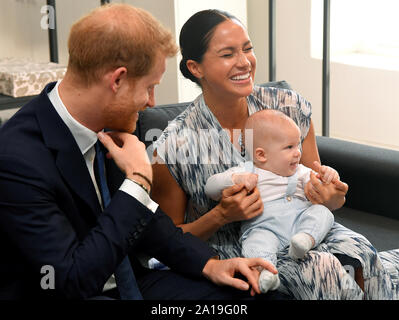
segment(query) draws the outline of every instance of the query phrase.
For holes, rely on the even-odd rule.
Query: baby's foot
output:
[[[263,271],[262,269],[259,279],[259,286],[260,290],[262,293],[266,293],[270,290],[275,290],[279,287],[280,283],[279,277],[278,274],[275,274],[265,269]]]
[[[292,259],[296,260],[303,259],[307,252],[314,246],[314,242],[313,237],[306,233],[301,232],[303,233],[298,233],[294,235],[291,239],[291,241],[289,249],[289,255]]]

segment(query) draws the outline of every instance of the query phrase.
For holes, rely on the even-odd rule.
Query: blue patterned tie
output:
[[[126,256],[121,263],[117,268],[115,272],[115,277],[120,296],[122,300],[144,300],[140,292],[128,257]],[[104,165],[104,154],[102,150],[101,144],[98,140],[95,145],[96,155],[96,159],[95,163],[97,167],[98,177],[97,182],[101,193],[104,209],[108,206],[111,200],[110,193],[106,181]]]

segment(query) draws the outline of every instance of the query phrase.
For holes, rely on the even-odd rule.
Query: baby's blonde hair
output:
[[[256,148],[264,145],[269,141],[280,139],[284,134],[284,129],[287,126],[294,126],[299,129],[296,123],[289,117],[284,113],[278,110],[272,109],[265,109],[254,113],[250,116],[248,118],[245,125],[245,130],[252,130],[252,135],[253,139],[251,147],[254,149],[252,150],[245,150],[253,157],[253,152]]]

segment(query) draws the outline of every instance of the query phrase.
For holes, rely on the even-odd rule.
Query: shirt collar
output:
[[[52,104],[59,115],[71,132],[74,138],[77,143],[80,150],[83,155],[89,150],[90,150],[97,141],[97,134],[93,131],[84,126],[74,119],[65,106],[62,101],[59,94],[58,88],[61,81],[60,79],[56,84],[54,88],[47,94]]]

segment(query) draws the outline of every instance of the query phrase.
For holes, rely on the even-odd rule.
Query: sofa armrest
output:
[[[336,169],[339,173],[342,181],[348,183],[349,188],[346,205],[348,207],[399,220],[399,203],[398,199],[399,183],[399,151],[389,150],[341,140],[337,139],[318,136],[316,138],[322,164],[330,166]]]

